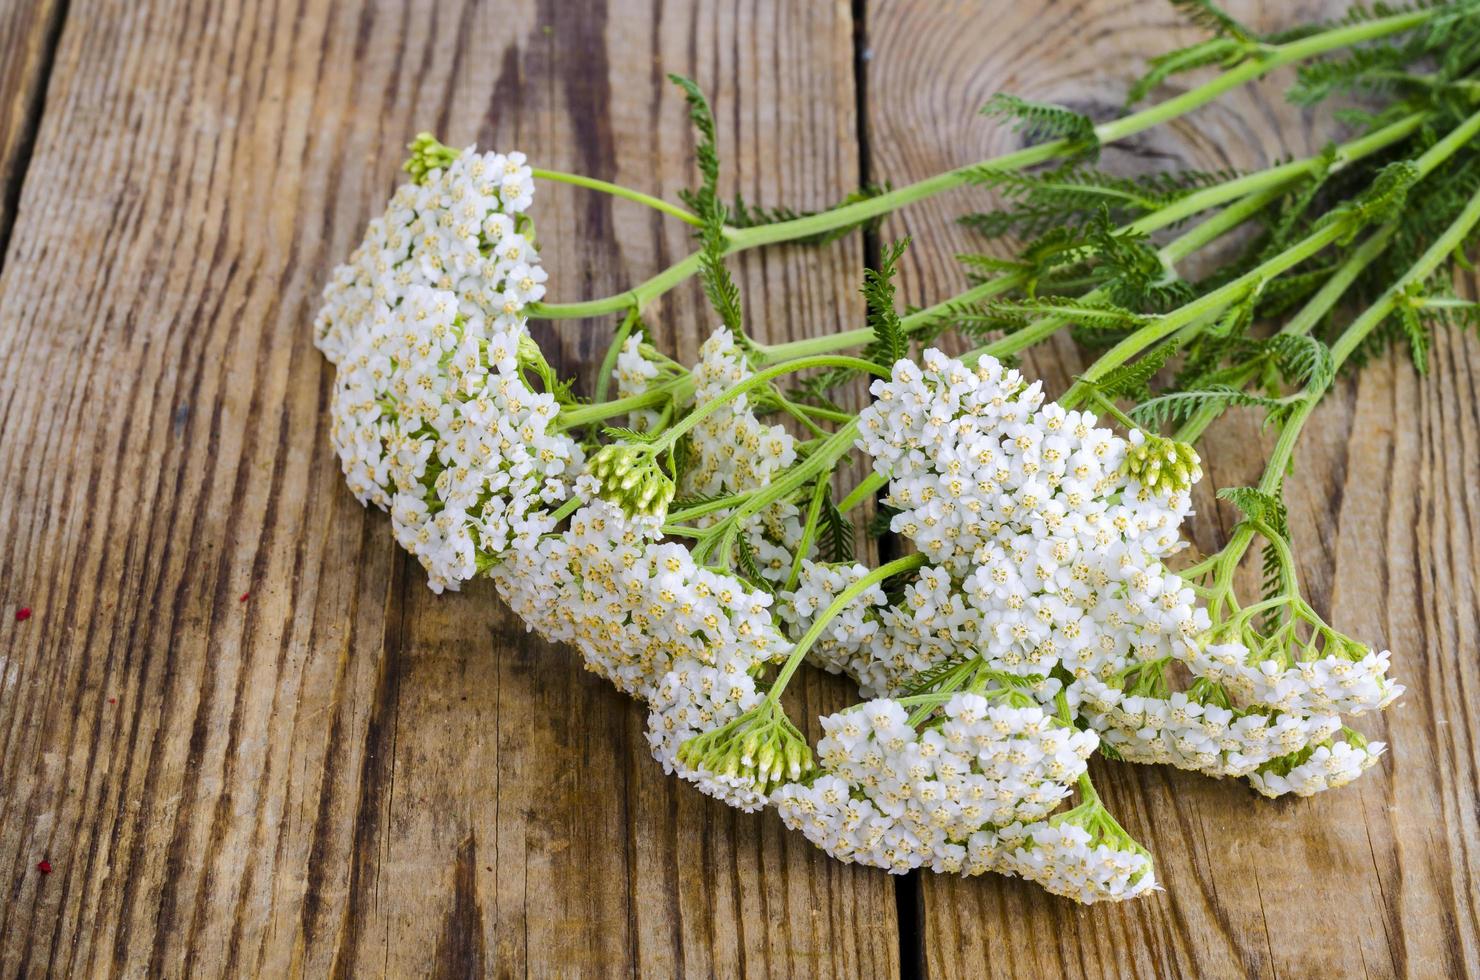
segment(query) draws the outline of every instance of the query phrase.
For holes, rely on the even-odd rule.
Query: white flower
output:
[[[517,350],[518,338],[472,311],[461,311],[450,292],[419,285],[410,288],[394,310],[375,300],[374,322],[342,357],[335,376],[330,433],[351,490],[361,500],[390,510],[396,539],[423,562],[433,589],[453,588],[499,558],[515,543],[529,544],[554,527],[550,509],[567,496],[567,484],[581,463],[581,449],[572,439],[552,430],[559,408],[551,395],[530,390],[515,366],[498,367],[483,351]]]
[[[1004,873],[1015,874],[1038,883],[1048,891],[1087,904],[1131,899],[1158,887],[1149,855],[1117,827],[1104,824],[1108,815],[1096,805],[1081,813],[1069,813],[1062,819],[1020,827],[1005,828],[999,833],[1000,867]]]
[[[684,763],[679,757],[679,748],[699,733],[716,729],[757,705],[762,699],[751,674],[734,668],[733,662],[712,666],[689,658],[675,661],[653,692],[646,736],[655,758],[662,764],[666,773],[679,775],[703,791],[749,813],[766,805],[767,797],[755,791],[749,779],[697,769]]]
[[[995,860],[980,861],[981,843],[999,827],[1047,817],[1069,794],[1069,787],[1085,770],[1086,761],[1098,743],[1094,734],[1066,729],[1036,706],[1015,706],[970,693],[952,694],[929,724],[920,728],[910,726],[908,710],[896,700],[878,699],[821,720],[826,734],[817,747],[823,773],[809,785],[793,782],[773,795],[784,821],[836,857],[900,872],[923,866],[971,874],[1000,869]]]
[[[628,336],[619,352],[613,371],[619,397],[628,397],[645,393],[659,374],[659,366],[643,354],[641,337],[635,334]],[[660,416],[658,410],[644,409],[628,413],[627,425],[636,431],[647,432],[656,426]]]
[[[875,614],[882,624],[856,674],[879,690],[895,690],[908,675],[972,649],[982,651],[992,669],[1025,677],[1046,677],[1058,665],[1079,677],[1114,673],[1139,657],[1165,654],[1173,637],[1192,635],[1207,625],[1190,592],[1161,562],[1182,546],[1178,529],[1191,507],[1187,492],[1153,493],[1122,473],[1127,444],[1087,414],[1044,403],[1041,388],[988,356],[972,368],[929,349],[920,366],[901,360],[888,379],[873,382],[874,403],[862,412],[859,446],[874,457],[875,471],[890,478],[886,503],[898,511],[890,526],[913,541],[949,579],[923,607],[918,605],[902,631],[881,628],[891,617],[887,610]],[[870,664],[892,662],[894,670],[869,671]],[[965,608],[954,606],[952,592],[964,598]],[[929,638],[924,646],[910,643],[909,637]]]
[[[514,544],[530,545],[553,527],[550,510],[567,496],[567,486],[582,462],[578,443],[552,429],[559,409],[551,393],[533,391],[520,371],[524,346],[529,344],[523,308],[543,294],[544,274],[519,214],[528,205],[532,185],[522,155],[478,154],[468,150],[444,169],[431,170],[423,184],[403,184],[346,265],[336,269],[315,324],[316,343],[337,368],[331,412],[331,436],[351,489],[361,501],[391,510],[396,539],[422,561],[434,591],[453,588],[499,558]]]
[[[1376,763],[1385,750],[1385,743],[1339,739],[1296,754],[1283,765],[1270,766],[1250,774],[1249,780],[1260,793],[1271,798],[1291,793],[1300,796],[1310,796],[1325,790],[1344,786]]]
[[[370,222],[364,239],[345,264],[335,269],[315,322],[316,343],[332,363],[339,363],[370,328],[379,307],[396,308],[414,286],[423,286],[454,293],[460,312],[476,311],[498,328],[522,327],[523,306],[543,296],[543,274],[522,213],[531,203],[533,186],[522,154],[475,153],[470,147],[445,168],[429,172],[424,182],[402,184],[392,196],[384,213]]]
[[[831,672],[847,674],[859,682],[862,693],[869,697],[888,695],[902,689],[913,676],[947,660],[976,656],[982,635],[981,616],[962,598],[945,569],[926,567],[906,586],[900,606],[889,606],[881,588],[877,584],[864,592],[827,624],[822,637],[807,654],[810,661]],[[782,592],[778,613],[795,639],[846,589],[870,571],[863,565],[840,566],[803,561],[796,591]]]
[[[1179,692],[1166,697],[1132,694],[1092,681],[1081,685],[1082,715],[1110,747],[1130,761],[1154,764],[1168,764],[1214,776],[1246,776],[1270,761],[1330,738],[1342,725],[1335,714],[1305,714],[1222,707]]]
[[[796,439],[780,424],[765,424],[759,418],[750,392],[728,401],[701,419],[689,435],[693,459],[678,490],[682,496],[709,497],[747,492],[767,486],[797,461]],[[761,576],[773,583],[783,583],[789,575],[802,532],[801,513],[791,500],[781,500],[742,521],[740,530],[757,561]],[[693,404],[700,407],[754,375],[741,348],[727,328],[718,328],[700,347],[700,361],[692,368]],[[696,523],[703,528],[725,519],[731,512],[730,508],[711,513]]]
[[[748,587],[735,577],[696,565],[686,547],[657,540],[658,530],[653,520],[627,517],[618,505],[598,498],[572,515],[567,530],[545,536],[533,547],[518,547],[491,573],[502,596],[529,627],[553,641],[572,643],[582,655],[588,668],[612,681],[619,689],[649,700],[675,664],[689,660],[738,676],[785,655],[790,648],[771,619],[771,595]]]
[[[1181,658],[1195,674],[1218,682],[1243,704],[1265,705],[1283,710],[1359,714],[1388,707],[1406,688],[1387,677],[1391,656],[1390,651],[1347,645],[1325,655],[1295,662],[1289,666],[1253,655],[1241,642],[1189,643],[1177,647]]]

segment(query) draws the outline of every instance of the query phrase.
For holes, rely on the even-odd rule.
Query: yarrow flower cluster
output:
[[[991,670],[1018,676],[1043,705],[1060,696],[1123,758],[1171,765],[1219,776],[1247,776],[1266,795],[1312,786],[1283,777],[1319,747],[1323,760],[1340,745],[1341,712],[1358,713],[1388,705],[1403,689],[1383,677],[1389,658],[1329,632],[1323,643],[1338,653],[1286,667],[1255,655],[1242,642],[1213,643],[1214,623],[1192,587],[1163,563],[1183,545],[1177,527],[1190,510],[1187,485],[1158,472],[1158,492],[1140,483],[1145,461],[1132,451],[1145,440],[1121,440],[1089,415],[1044,403],[1040,388],[987,357],[973,367],[928,350],[921,367],[902,360],[889,380],[874,382],[875,402],[861,414],[861,444],[889,482],[885,504],[897,510],[891,525],[939,565],[923,568],[892,605],[878,587],[863,592],[830,623],[811,656],[823,667],[856,677],[866,694],[894,695],[942,664],[978,658]],[[806,563],[797,590],[783,594],[779,611],[795,632],[805,627],[867,569]],[[1187,691],[1170,692],[1167,665],[1185,663],[1195,681]],[[1374,762],[1383,743],[1362,744],[1339,757]],[[1181,472],[1190,481],[1201,473],[1188,459]]]
[[[890,478],[884,504],[896,511],[890,525],[936,564],[922,572],[898,610],[880,606],[878,593],[862,597],[859,605],[881,607],[846,619],[852,629],[834,629],[829,659],[876,693],[894,692],[909,678],[949,659],[980,654],[993,669],[1023,677],[1047,677],[1059,665],[1078,678],[1121,670],[1134,657],[1158,656],[1174,636],[1195,636],[1207,627],[1188,589],[1160,563],[1180,548],[1179,522],[1191,510],[1187,486],[1158,496],[1121,472],[1127,444],[1087,414],[1044,403],[1041,387],[986,357],[973,368],[930,349],[921,367],[904,360],[895,365],[892,378],[873,384],[874,402],[862,412],[859,446],[873,458],[876,471]],[[810,581],[789,598],[791,615],[799,625],[833,593],[829,586],[844,581],[836,570],[809,567]],[[1049,698],[1059,690],[1050,684],[1039,692]]]
[[[770,240],[828,239],[861,213],[844,208],[757,228],[733,226],[714,197],[714,120],[697,88],[684,81],[706,181],[682,208],[600,181],[531,168],[522,155],[457,151],[424,134],[411,145],[410,176],[326,288],[314,340],[334,367],[330,435],[352,493],[389,513],[396,540],[419,560],[436,592],[485,576],[532,632],[575,648],[587,668],[646,704],[648,745],[664,770],[745,811],[775,804],[785,823],[837,858],[889,870],[1018,876],[1081,902],[1124,900],[1158,888],[1151,857],[1107,811],[1087,774],[1092,754],[1245,779],[1264,796],[1307,795],[1348,784],[1384,753],[1342,720],[1388,707],[1404,690],[1388,676],[1392,657],[1333,630],[1299,594],[1280,489],[1299,428],[1345,358],[1393,309],[1374,307],[1348,328],[1356,340],[1328,347],[1308,332],[1331,313],[1336,294],[1320,288],[1287,334],[1257,340],[1240,325],[1262,290],[1320,249],[1270,248],[1211,292],[1173,280],[1190,233],[1159,249],[1146,234],[1191,217],[1156,207],[1119,230],[1119,210],[1076,223],[1060,265],[1026,260],[954,301],[899,315],[891,281],[903,245],[885,250],[864,281],[868,328],[771,346],[748,337],[725,255]],[[693,224],[701,250],[667,272],[607,300],[549,305],[529,211],[536,176],[628,197]],[[1181,528],[1203,469],[1194,442],[1217,408],[1262,404],[1282,434],[1260,486],[1221,490],[1246,515],[1218,555],[1189,559]],[[1056,402],[1035,382],[991,356],[1079,317],[1129,332]],[[527,319],[600,313],[624,315],[591,400],[557,376],[529,334]],[[650,346],[641,317],[650,301],[697,269],[720,320],[689,369]],[[784,709],[782,696],[803,661],[856,680],[865,702],[824,718],[815,750]],[[1024,325],[1020,334],[959,359],[911,345],[943,324],[941,311]],[[904,554],[874,565],[857,560],[850,509],[875,499]],[[1373,206],[1340,210],[1328,228],[1295,214],[1290,228],[1343,248],[1364,233]],[[1234,577],[1254,537],[1267,542],[1265,597],[1244,607],[1233,592]],[[1183,355],[1190,366],[1218,368],[1196,392],[1151,393],[1168,358]],[[842,407],[843,379],[877,375],[861,413]],[[1211,322],[1249,364],[1229,365],[1226,349],[1194,350]],[[1428,250],[1399,285],[1409,297],[1438,270]],[[836,477],[861,452],[874,472],[850,491]],[[1074,295],[1046,299],[1032,287],[1073,272]],[[1024,215],[1042,221],[1034,177],[1021,173]],[[1256,367],[1260,385],[1300,389],[1280,397],[1247,394]],[[1221,183],[1198,189],[1208,207],[1232,202]],[[1446,256],[1474,230],[1469,219],[1448,233]],[[1387,146],[1372,135],[1343,164]],[[1424,160],[1453,143],[1452,139],[1419,147]],[[1265,178],[1295,179],[1289,163]],[[886,192],[890,204],[925,191]]]
[[[1307,656],[1295,659],[1277,652],[1269,656],[1259,656],[1260,644],[1256,638],[1253,649],[1238,639],[1179,647],[1178,656],[1195,674],[1217,682],[1241,703],[1265,705],[1282,710],[1358,714],[1385,708],[1404,693],[1404,687],[1387,677],[1392,655],[1388,650],[1377,651],[1337,634],[1322,623],[1312,625],[1319,640],[1303,647]]]
[[[826,773],[807,786],[789,785],[776,795],[782,819],[834,856],[900,873],[928,865],[934,871],[975,875],[990,871],[1025,877],[1084,902],[1132,897],[1156,885],[1149,858],[1123,832],[1113,833],[1098,813],[1071,811],[1062,818],[1049,818],[1082,774],[1098,742],[1094,735],[1062,724],[1041,709],[1007,688],[991,692],[999,704],[977,693],[956,693],[942,704],[927,724],[912,724],[907,708],[898,700],[878,699],[821,720],[826,734],[817,748]]]
[[[434,591],[454,588],[498,560],[513,543],[531,545],[554,526],[551,510],[568,496],[570,481],[581,468],[582,448],[555,426],[560,408],[550,391],[534,391],[525,380],[525,371],[550,372],[526,331],[525,307],[543,294],[545,277],[522,214],[532,199],[532,180],[522,154],[468,153],[398,190],[383,216],[374,220],[349,262],[336,270],[315,325],[318,346],[337,367],[329,431],[351,489],[360,500],[390,510],[397,540],[422,561]]]
[[[545,535],[535,546],[514,548],[491,573],[504,599],[526,624],[550,641],[569,643],[581,653],[588,667],[626,692],[650,701],[667,674],[686,660],[732,675],[745,674],[786,654],[789,648],[770,615],[771,596],[728,575],[697,565],[683,545],[660,540],[654,520],[628,517],[617,504],[597,498],[573,514],[565,531]]]

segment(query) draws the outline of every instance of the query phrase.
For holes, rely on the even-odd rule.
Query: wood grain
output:
[[[328,371],[307,331],[321,284],[389,192],[407,135],[431,127],[455,145],[519,146],[545,165],[614,180],[672,199],[691,180],[693,143],[666,71],[692,74],[716,102],[728,194],[800,208],[825,207],[866,179],[902,182],[1012,146],[1016,137],[972,115],[999,88],[1108,115],[1146,53],[1193,36],[1163,6],[1116,0],[1015,4],[1000,0],[503,1],[449,3],[60,0],[0,6],[0,177],[19,194],[0,199],[0,338],[0,679],[0,973],[9,976],[801,975],[806,976],[1459,976],[1480,964],[1480,754],[1474,692],[1480,689],[1480,342],[1441,337],[1426,378],[1394,358],[1344,386],[1317,415],[1289,495],[1306,581],[1318,607],[1356,634],[1393,647],[1410,695],[1366,730],[1391,742],[1390,759],[1355,787],[1308,801],[1264,802],[1242,787],[1158,768],[1104,765],[1097,774],[1111,808],[1156,853],[1167,892],[1122,908],[1079,909],[1018,881],[889,876],[829,861],[769,815],[740,815],[663,776],[643,745],[643,711],[580,669],[569,651],[533,641],[484,585],[434,598],[390,539],[387,519],[353,502],[325,445]],[[628,203],[543,185],[535,212],[557,301],[604,295],[659,270],[691,247],[685,229]],[[1273,80],[1106,153],[1110,166],[1256,166],[1324,143],[1327,124],[1282,105]],[[827,249],[773,249],[734,260],[754,335],[771,342],[857,325],[864,250],[857,236]],[[916,235],[903,276],[908,301],[937,300],[964,284],[950,257],[970,240],[949,222],[968,197],[925,202],[884,227],[882,238]],[[1269,445],[1252,418],[1233,417],[1215,431],[1208,485],[1249,482]],[[712,322],[692,283],[651,310],[659,341],[689,359]],[[539,324],[540,343],[588,382],[611,322]],[[836,679],[802,673],[792,713],[810,720],[848,700]],[[1280,25],[1342,4],[1230,3],[1256,25]],[[1060,389],[1081,361],[1063,341],[1032,354],[1029,367]],[[1204,495],[1193,530],[1200,548],[1216,547],[1233,519]]]
[[[1288,493],[1304,580],[1316,606],[1353,634],[1390,647],[1409,693],[1400,706],[1359,726],[1392,746],[1385,764],[1351,788],[1305,801],[1264,802],[1244,786],[1161,768],[1105,764],[1096,771],[1110,807],[1156,856],[1166,893],[1121,907],[1080,909],[1018,881],[924,875],[919,882],[925,967],[930,976],[1456,976],[1475,971],[1480,960],[1476,762],[1475,649],[1480,640],[1480,601],[1474,580],[1480,564],[1480,410],[1475,401],[1480,345],[1473,336],[1447,336],[1427,378],[1395,358],[1341,388],[1316,415]],[[1146,52],[1164,50],[1193,36],[1165,7],[1121,2],[1025,5],[875,1],[868,5],[870,178],[902,183],[1016,146],[1017,136],[972,114],[996,90],[1072,105],[1095,116],[1113,112]],[[1254,167],[1320,147],[1330,126],[1282,104],[1278,77],[1106,152],[1105,165],[1128,172],[1145,166]],[[884,226],[884,237],[915,236],[902,276],[912,302],[934,301],[965,286],[951,256],[980,245],[950,219],[977,201],[960,195],[924,202]],[[1238,416],[1211,433],[1206,489],[1256,480],[1269,444],[1252,418]],[[1058,391],[1085,362],[1063,339],[1030,353],[1028,367]],[[1270,28],[1322,12],[1315,4],[1228,3],[1245,21]],[[1218,548],[1234,517],[1205,494],[1192,530],[1200,548]]]
[[[51,60],[65,5],[61,0],[37,0],[0,5],[0,255],[9,236],[26,162],[40,115],[46,82],[50,74]]]
[[[485,586],[437,600],[392,543],[384,515],[362,511],[345,490],[324,440],[329,374],[307,330],[321,284],[389,192],[407,135],[431,127],[456,144],[518,145],[546,165],[618,180],[670,197],[691,178],[692,140],[665,71],[692,73],[716,98],[732,184],[752,200],[818,208],[857,183],[850,10],[839,4],[413,4],[78,2],[69,9],[0,287],[0,326],[12,355],[0,370],[0,530],[4,610],[0,696],[0,971],[8,975],[763,975],[896,975],[893,887],[886,877],[832,863],[770,817],[742,816],[665,777],[645,751],[642,710],[578,668],[570,653],[531,641]],[[690,247],[685,234],[624,202],[544,189],[536,212],[557,299],[602,295],[652,273]],[[828,251],[776,251],[737,263],[757,335],[775,340],[852,324],[862,252],[857,240]],[[655,312],[655,327],[690,355],[698,343],[698,292],[687,288]],[[592,363],[609,322],[543,328],[542,339],[569,364]],[[801,692],[809,715],[837,706],[841,687],[812,678]]]

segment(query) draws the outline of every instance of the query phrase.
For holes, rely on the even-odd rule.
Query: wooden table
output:
[[[1408,696],[1367,730],[1393,746],[1383,766],[1351,788],[1306,801],[1264,802],[1244,786],[1160,768],[1103,765],[1108,803],[1155,853],[1167,892],[1121,907],[1078,908],[1017,880],[888,875],[831,861],[769,815],[740,815],[663,776],[643,744],[643,713],[560,650],[530,639],[485,584],[433,597],[378,511],[364,511],[345,489],[325,435],[330,373],[308,329],[323,282],[393,186],[409,134],[431,128],[453,143],[522,148],[541,164],[615,180],[670,198],[692,181],[692,139],[667,70],[693,75],[716,102],[728,190],[760,204],[820,208],[865,181],[903,182],[1010,147],[1018,138],[973,113],[997,89],[1110,114],[1146,56],[1194,36],[1166,7],[1109,0],[854,0],[424,2],[12,0],[0,12],[0,336],[0,874],[0,972],[6,976],[475,975],[1177,976],[1456,975],[1480,963],[1480,836],[1477,832],[1480,670],[1480,342],[1445,334],[1425,378],[1394,356],[1340,386],[1314,424],[1289,493],[1305,580],[1317,606],[1355,634],[1393,647]],[[542,185],[536,212],[556,300],[605,295],[655,271],[688,249],[684,228],[610,198]],[[1331,130],[1281,103],[1279,78],[1108,152],[1109,165],[1248,167],[1319,148]],[[778,248],[735,260],[753,330],[768,342],[860,323],[859,274],[875,241],[856,236],[824,249]],[[929,201],[886,223],[880,237],[916,236],[902,273],[908,301],[936,300],[961,286],[959,197]],[[1208,484],[1249,483],[1267,446],[1253,417],[1237,417],[1215,432]],[[669,296],[653,320],[662,340],[689,355],[711,324],[696,287]],[[612,323],[541,325],[538,338],[568,366],[591,363]],[[1028,365],[1058,391],[1081,362],[1067,339],[1037,353]],[[1233,516],[1206,496],[1192,530],[1201,547],[1217,547]],[[811,715],[846,704],[843,685],[809,677],[800,700]],[[1289,3],[1231,5],[1261,28],[1290,23]]]

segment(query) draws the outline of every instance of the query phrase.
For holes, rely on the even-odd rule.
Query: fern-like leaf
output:
[[[628,427],[608,426],[603,427],[603,433],[610,439],[627,442],[644,443],[652,442],[655,438],[655,434],[636,430]]]
[[[701,230],[700,277],[706,295],[721,321],[738,338],[744,338],[743,321],[739,291],[724,261],[727,242],[723,231],[726,212],[722,205],[716,205]]]
[[[776,590],[775,585],[762,574],[754,550],[743,534],[736,537],[736,570],[748,583],[769,593],[774,594]]]
[[[1217,497],[1231,502],[1251,521],[1258,522],[1267,534],[1274,534],[1285,546],[1289,544],[1288,514],[1283,498],[1252,487],[1226,487],[1218,490]],[[1280,593],[1282,584],[1280,551],[1270,542],[1263,549],[1261,560],[1264,598],[1270,598]]]
[[[865,358],[887,369],[909,354],[909,340],[901,324],[899,315],[895,307],[895,287],[893,281],[898,262],[908,247],[910,241],[908,237],[883,249],[878,269],[865,269],[862,292],[867,305],[869,326],[873,329],[874,337],[865,352]]]
[[[982,110],[983,114],[996,118],[1012,121],[1014,130],[1033,142],[1062,139],[1073,143],[1071,155],[1097,156],[1100,145],[1093,120],[1083,114],[1059,105],[1033,101],[1005,93],[998,93],[991,98]]]
[[[1269,353],[1286,384],[1293,386],[1304,385],[1314,390],[1324,389],[1334,379],[1336,367],[1330,348],[1320,340],[1308,335],[1281,333],[1273,336],[1263,343],[1263,348]]]
[[[1361,229],[1375,223],[1381,223],[1397,218],[1403,210],[1410,190],[1420,180],[1420,172],[1414,164],[1408,161],[1397,161],[1383,166],[1367,188],[1352,200],[1328,213],[1322,222],[1343,221],[1347,223],[1347,230],[1342,240],[1343,244],[1350,242]]]
[[[966,662],[965,658],[952,658],[917,673],[909,677],[904,694],[910,696],[930,693],[938,685]]]
[[[729,499],[734,494],[726,492],[712,495],[697,494],[679,497],[671,501],[669,505],[670,513]]]
[[[820,532],[818,538],[818,545],[824,560],[830,562],[851,562],[854,558],[854,526],[838,508],[830,496],[824,498],[820,515]]]
[[[695,154],[701,180],[699,188],[692,192],[684,192],[679,196],[700,218],[711,219],[715,209],[720,206],[717,194],[719,170],[715,119],[707,99],[694,81],[676,73],[670,73],[667,78],[683,90],[688,107],[690,121],[698,138]]]
[[[1055,227],[1083,224],[1093,219],[1102,207],[1107,208],[1117,224],[1166,206],[1198,189],[1233,179],[1235,173],[1186,170],[1124,177],[1086,166],[1067,166],[1041,173],[1028,173],[985,166],[971,170],[968,175],[972,182],[997,189],[1004,200],[1002,206],[991,211],[964,215],[959,221],[987,237],[1036,235]]]
[[[1255,40],[1253,33],[1211,0],[1170,0],[1171,4],[1190,22],[1212,33],[1217,37],[1228,38],[1239,42],[1250,43]]]
[[[865,532],[870,539],[880,539],[891,532],[892,519],[900,512],[886,505],[879,505],[867,526]]]
[[[1253,487],[1236,486],[1220,488],[1217,492],[1217,497],[1232,503],[1249,519],[1270,523],[1272,518],[1278,523],[1285,507],[1279,498]]]
[[[1166,341],[1132,363],[1119,365],[1093,383],[1101,394],[1110,399],[1125,398],[1140,401],[1150,399],[1149,383],[1177,351],[1179,345],[1174,341]]]
[[[1427,374],[1429,366],[1428,354],[1431,346],[1432,334],[1430,324],[1420,316],[1417,305],[1411,301],[1399,302],[1394,314],[1406,338],[1410,354],[1416,370],[1421,374]]]
[[[1158,428],[1187,420],[1197,411],[1207,405],[1223,409],[1240,406],[1264,408],[1276,420],[1288,411],[1289,403],[1228,385],[1212,385],[1207,388],[1172,392],[1144,401],[1128,413],[1138,424],[1150,428]]]
[[[1129,89],[1126,98],[1126,106],[1133,106],[1146,98],[1159,86],[1173,76],[1213,65],[1229,67],[1249,51],[1247,43],[1229,37],[1215,37],[1150,59],[1145,72]]]

